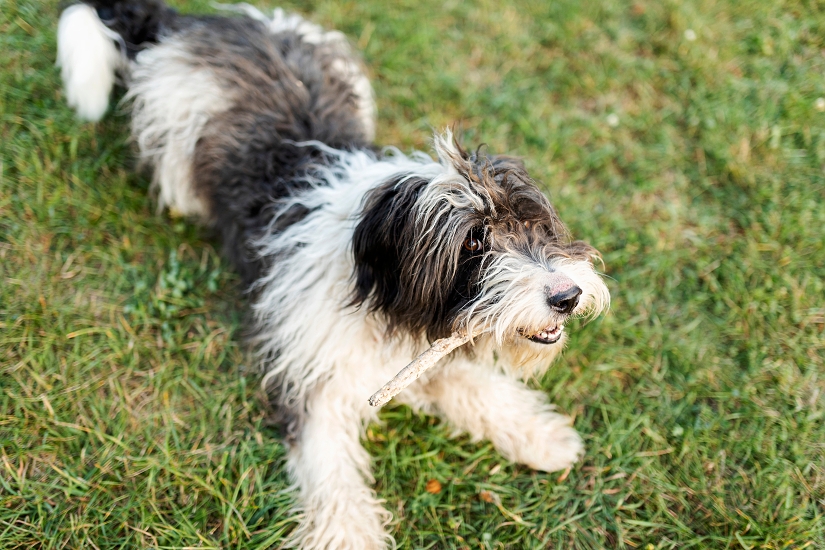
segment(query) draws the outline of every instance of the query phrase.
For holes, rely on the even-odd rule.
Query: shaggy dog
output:
[[[132,111],[132,133],[143,160],[152,168],[161,206],[210,224],[221,233],[226,254],[249,285],[254,323],[253,347],[263,373],[263,384],[281,418],[289,445],[288,469],[298,491],[296,509],[301,519],[288,544],[302,548],[367,550],[394,544],[384,527],[391,517],[371,489],[370,458],[359,442],[365,424],[378,418],[366,399],[433,340],[459,330],[483,333],[397,397],[400,402],[438,416],[476,439],[489,439],[506,458],[545,472],[567,468],[579,458],[583,444],[567,418],[555,412],[543,393],[529,389],[517,379],[539,374],[559,353],[565,341],[564,324],[571,316],[600,314],[609,304],[609,292],[592,264],[598,252],[584,242],[572,241],[547,198],[539,191],[518,159],[463,151],[448,132],[434,137],[435,160],[427,155],[373,147],[375,109],[370,84],[344,36],[278,10],[269,18],[248,5],[237,5],[229,17],[180,15],[157,0],[91,0],[65,9],[58,25],[58,57],[68,102],[85,119],[98,120],[107,110],[111,89],[119,78]]]

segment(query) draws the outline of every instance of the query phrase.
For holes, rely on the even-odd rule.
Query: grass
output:
[[[523,156],[575,234],[602,249],[614,302],[610,315],[573,331],[569,350],[539,383],[586,437],[587,455],[569,475],[538,473],[503,460],[489,445],[451,437],[448,426],[402,407],[388,409],[364,441],[375,458],[376,488],[396,517],[392,529],[400,548],[765,548],[825,548],[825,103],[825,11],[820,3],[804,0],[590,1],[571,0],[502,2],[289,0],[283,5],[346,33],[363,52],[372,74],[380,110],[378,143],[425,149],[431,130],[460,120],[465,142]],[[276,545],[293,526],[283,447],[267,419],[241,343],[242,289],[206,231],[155,212],[145,176],[134,175],[126,114],[114,113],[97,125],[76,122],[62,98],[54,60],[57,1],[0,0],[0,547],[5,548],[265,548]],[[187,11],[211,9],[201,1],[177,5]],[[440,493],[426,492],[430,480],[440,481]]]

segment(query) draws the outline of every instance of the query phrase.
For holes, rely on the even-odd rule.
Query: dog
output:
[[[58,24],[58,59],[68,103],[82,119],[99,120],[107,111],[112,87],[121,82],[132,115],[131,130],[142,160],[152,169],[160,206],[215,228],[221,237],[225,253],[249,288],[252,324],[251,348],[263,374],[263,385],[279,417],[289,449],[287,467],[296,488],[297,525],[286,545],[308,549],[361,550],[395,546],[385,528],[391,517],[371,488],[370,458],[359,442],[366,424],[378,418],[366,399],[434,340],[460,330],[479,334],[396,398],[414,409],[439,416],[474,439],[488,439],[505,458],[547,472],[569,468],[583,453],[582,441],[568,418],[554,411],[543,393],[527,388],[521,380],[540,374],[562,350],[566,337],[564,325],[573,316],[597,316],[609,307],[609,291],[594,266],[599,253],[588,244],[572,240],[552,206],[516,158],[463,149],[448,131],[433,135],[434,156],[374,147],[376,103],[362,64],[344,36],[277,9],[270,18],[247,4],[234,6],[230,15],[182,16],[158,0],[87,0],[63,10]]]

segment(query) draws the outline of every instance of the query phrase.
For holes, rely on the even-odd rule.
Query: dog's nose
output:
[[[552,294],[548,293],[547,300],[548,305],[554,310],[563,314],[570,314],[578,304],[580,295],[582,294],[582,289],[575,285],[571,286],[558,292]]]

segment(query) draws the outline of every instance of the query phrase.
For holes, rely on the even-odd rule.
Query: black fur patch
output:
[[[231,17],[192,25],[182,33],[194,63],[209,66],[219,82],[232,90],[235,98],[233,107],[209,121],[196,148],[194,160],[194,180],[196,189],[209,205],[213,224],[222,235],[225,252],[248,284],[259,278],[266,263],[248,247],[268,226],[282,199],[306,188],[305,177],[314,165],[329,163],[321,149],[296,143],[316,140],[337,149],[368,148],[362,123],[357,114],[357,102],[350,84],[339,79],[328,67],[334,61],[314,45],[305,42],[293,33],[270,34],[262,23],[247,17]],[[278,219],[276,230],[301,220],[307,211],[298,207]]]
[[[125,42],[127,56],[132,59],[146,46],[157,42],[161,35],[178,29],[187,22],[196,19],[192,17],[180,17],[175,10],[167,6],[160,0],[89,0],[84,2],[96,9],[98,16],[105,25],[119,34]]]
[[[429,182],[420,178],[398,175],[370,192],[353,235],[353,251],[356,265],[353,304],[368,302],[371,310],[386,313],[390,331],[400,327],[419,332],[423,329],[431,339],[448,335],[455,315],[473,296],[482,254],[460,249],[453,254],[449,251],[437,252],[450,255],[457,267],[448,280],[442,280],[435,284],[426,284],[427,271],[432,266],[419,262],[420,250],[414,245],[420,237],[416,222],[416,202],[421,191]],[[473,230],[474,224],[470,221],[467,226],[467,234]]]

